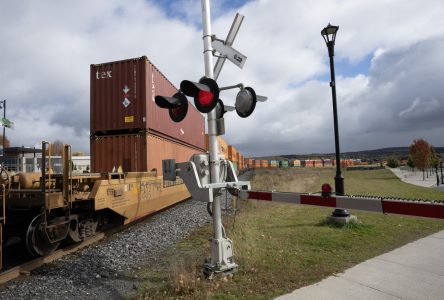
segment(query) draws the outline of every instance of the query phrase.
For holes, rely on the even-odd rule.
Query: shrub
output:
[[[387,159],[387,166],[391,168],[395,168],[399,167],[400,163],[399,160],[392,156]]]

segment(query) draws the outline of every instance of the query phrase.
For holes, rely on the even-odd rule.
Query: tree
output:
[[[430,146],[428,142],[427,143],[424,139],[420,139],[418,140],[414,140],[412,144],[411,144],[409,148],[411,157],[416,168],[417,168],[423,172],[423,180],[425,180],[425,175],[424,173],[427,168],[430,164]]]
[[[5,148],[8,147],[10,147],[10,142],[6,136],[5,138]],[[4,146],[3,145],[3,136],[4,135],[0,134],[0,145]]]
[[[395,168],[399,167],[400,163],[398,159],[393,156],[390,156],[387,160],[387,166],[391,168]]]
[[[408,158],[407,164],[412,170],[412,172],[415,166],[411,155],[409,155]]]
[[[430,166],[435,169],[437,169],[439,166],[440,160],[440,156],[436,151],[436,149],[432,146],[430,146]]]

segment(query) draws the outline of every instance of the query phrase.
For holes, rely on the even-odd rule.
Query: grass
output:
[[[346,194],[354,194],[378,196],[390,196],[403,198],[437,200],[444,201],[444,193],[430,188],[416,186],[403,182],[389,170],[385,169],[381,170],[342,171]],[[253,189],[275,190],[285,192],[313,192],[320,191],[322,183],[329,183],[334,189],[334,183],[335,169],[331,168],[324,168],[302,169],[293,168],[291,169],[276,169],[260,170],[256,171],[252,184]]]
[[[208,239],[211,235],[211,225],[200,228],[167,252],[163,258],[154,265],[141,269],[137,277],[143,279],[138,298],[155,299],[169,298],[178,299],[269,299],[286,293],[300,287],[314,283],[368,259],[435,232],[444,229],[444,221],[400,216],[390,216],[374,213],[351,211],[360,221],[341,227],[325,221],[325,217],[331,213],[331,209],[254,201],[241,201],[240,212],[237,216],[226,216],[224,222],[228,237],[234,241],[235,262],[239,264],[238,272],[231,278],[226,278],[209,281],[204,279],[201,274],[201,265],[210,252]],[[289,170],[257,171],[251,185],[257,189],[271,189],[269,185],[276,190],[305,192],[318,190],[322,182],[331,182],[333,170]],[[400,197],[410,197],[417,194],[424,198],[428,196],[444,199],[440,192],[422,193],[423,188],[406,186],[394,179],[384,170],[356,171],[344,172],[347,193],[364,194],[376,191],[380,194],[388,191]]]

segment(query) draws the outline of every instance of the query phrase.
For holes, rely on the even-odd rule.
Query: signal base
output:
[[[219,239],[212,239],[211,244],[211,260],[203,265],[203,272],[205,276],[210,279],[214,278],[216,276],[226,276],[235,273],[237,270],[238,265],[233,261],[233,253],[232,240],[225,238]]]

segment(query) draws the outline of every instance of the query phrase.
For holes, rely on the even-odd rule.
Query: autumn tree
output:
[[[423,172],[423,180],[425,180],[425,175],[424,173],[430,163],[430,146],[428,142],[427,143],[424,139],[420,139],[418,140],[414,140],[410,147],[409,146],[410,155],[416,168],[417,168]]]
[[[6,136],[5,138],[5,148],[8,147],[10,147],[10,142]],[[0,134],[0,145],[4,146],[3,145],[3,136],[4,135]]]
[[[59,140],[55,140],[54,142],[50,144],[46,152],[52,156],[62,156],[63,154],[64,148],[64,144],[63,142]]]

